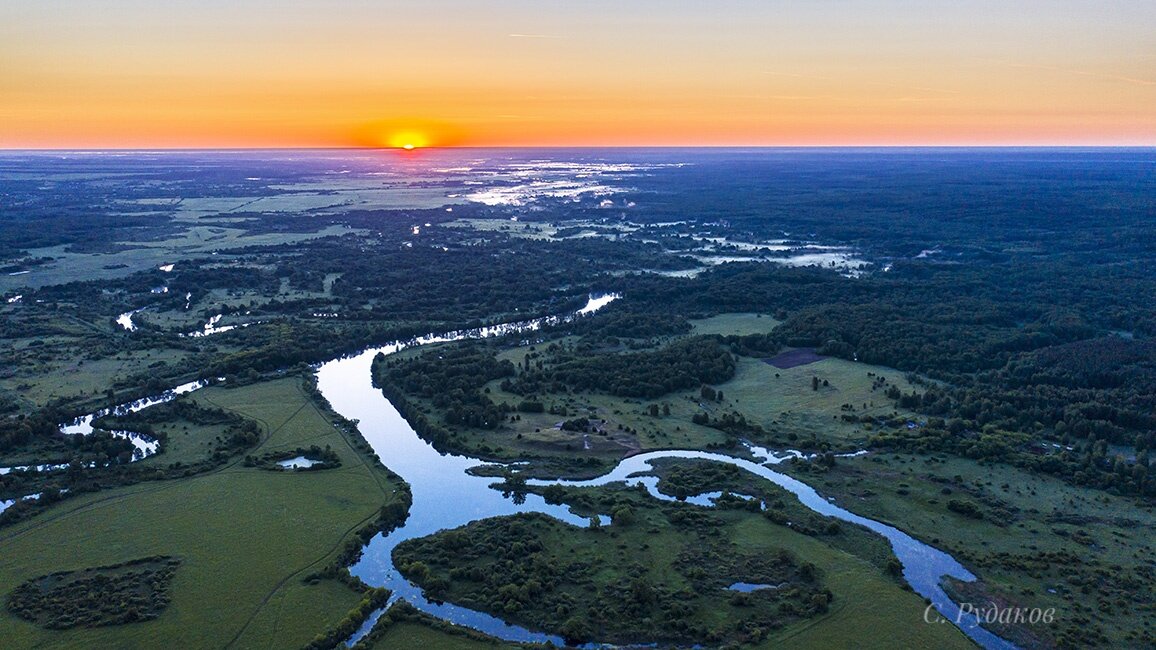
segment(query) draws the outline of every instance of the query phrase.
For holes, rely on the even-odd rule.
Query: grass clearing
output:
[[[739,357],[734,378],[717,386],[724,396],[722,403],[704,401],[697,391],[672,393],[653,400],[623,398],[588,392],[548,395],[542,400],[548,411],[552,405],[566,411],[567,415],[520,414],[521,420],[503,425],[496,431],[468,433],[478,438],[475,444],[541,450],[566,451],[581,450],[590,443],[592,453],[625,453],[640,450],[675,448],[704,448],[726,440],[719,430],[693,423],[692,416],[705,412],[714,417],[726,412],[741,412],[748,421],[803,441],[827,442],[844,449],[864,444],[872,429],[870,424],[844,422],[838,415],[843,413],[879,417],[899,416],[920,419],[916,413],[899,411],[883,392],[893,384],[906,393],[914,388],[898,370],[832,358],[789,369],[778,369],[758,359]],[[589,435],[557,429],[562,420],[580,416],[603,419],[608,436]],[[491,399],[516,405],[525,398],[501,390],[499,380],[486,385]],[[519,363],[529,351],[529,345],[504,351],[497,357]],[[661,415],[656,417],[649,414],[649,406],[656,405]],[[820,379],[818,390],[812,389],[812,377]],[[843,410],[843,404],[850,404],[854,410]]]
[[[268,438],[251,453],[258,454],[312,444],[331,445],[343,459],[341,468],[316,472],[269,472],[232,463],[221,470],[184,479],[147,483],[90,494],[65,501],[31,519],[0,531],[0,584],[15,585],[44,573],[107,565],[149,555],[171,555],[183,561],[172,582],[172,604],[157,620],[108,628],[48,632],[4,612],[0,614],[0,635],[9,647],[263,647],[274,648],[300,646],[340,619],[360,601],[360,595],[331,580],[308,586],[300,579],[331,561],[348,535],[377,515],[380,506],[395,498],[392,477],[357,454],[302,391],[299,378],[287,378],[233,389],[213,387],[194,394],[198,400],[231,410],[261,422]]]
[[[747,418],[766,429],[782,431],[804,440],[826,441],[841,447],[855,446],[865,441],[871,431],[866,424],[845,422],[839,416],[844,413],[860,416],[890,417],[893,413],[914,419],[922,419],[914,413],[897,410],[893,402],[884,393],[892,384],[905,393],[914,389],[901,371],[829,357],[817,362],[788,369],[778,369],[758,359],[740,357],[734,378],[718,386],[725,394],[727,407],[742,412]],[[873,388],[879,378],[886,378],[887,385]],[[819,378],[818,390],[813,388],[813,378]],[[852,410],[846,410],[843,405],[850,405]]]
[[[769,333],[782,322],[768,315],[755,313],[726,313],[703,319],[690,320],[693,329],[691,335],[745,335]]]
[[[103,396],[108,388],[133,377],[141,377],[159,373],[157,369],[180,367],[190,354],[186,351],[171,349],[128,350],[98,359],[89,359],[86,350],[72,342],[55,344],[46,341],[45,345],[22,349],[18,354],[21,363],[11,368],[11,375],[0,380],[0,390],[11,391],[27,404],[43,405],[59,397]]]

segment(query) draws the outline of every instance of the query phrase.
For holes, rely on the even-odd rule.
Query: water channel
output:
[[[492,486],[496,478],[472,475],[468,470],[491,463],[476,458],[439,452],[415,432],[371,380],[372,359],[416,345],[526,333],[589,314],[615,300],[616,294],[591,295],[587,304],[575,314],[426,336],[368,349],[357,354],[325,362],[317,368],[318,388],[338,414],[358,422],[358,429],[383,463],[409,483],[414,501],[404,525],[370,540],[351,572],[370,585],[388,588],[393,593],[387,606],[370,617],[347,643],[351,644],[368,632],[379,615],[402,598],[413,606],[436,617],[510,641],[563,643],[562,638],[508,624],[493,616],[448,603],[430,601],[393,566],[392,551],[401,542],[492,517],[528,512],[542,513],[576,526],[589,526],[589,519],[573,514],[565,505],[551,505],[533,493],[516,502]],[[652,451],[625,458],[608,474],[589,480],[527,481],[532,485],[599,486],[617,482],[643,485],[654,498],[674,500],[656,490],[657,478],[637,475],[652,472],[651,462],[663,459],[695,459],[729,464],[755,474],[793,493],[805,506],[821,514],[869,528],[886,538],[903,567],[903,575],[914,591],[930,601],[937,611],[985,649],[1003,649],[1016,647],[978,625],[973,618],[959,615],[960,607],[952,602],[939,584],[945,575],[971,582],[976,577],[951,556],[917,540],[898,529],[855,514],[829,502],[808,485],[772,468],[799,452],[779,452],[753,447],[749,448],[754,461],[712,452],[681,450]],[[114,409],[138,410],[201,387],[203,383],[184,385],[163,395]],[[97,413],[63,427],[66,433],[87,434]],[[715,493],[691,496],[687,502],[710,508]],[[154,442],[148,447],[140,456],[155,452]]]

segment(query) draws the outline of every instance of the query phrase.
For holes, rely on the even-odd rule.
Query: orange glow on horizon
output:
[[[733,3],[724,11],[707,3],[664,3],[662,12],[647,3],[468,3],[461,0],[379,3],[287,0],[274,17],[257,2],[216,4],[78,0],[63,14],[54,3],[17,0],[0,4],[0,148],[79,148],[446,147],[621,146],[1156,145],[1155,2],[1096,3],[1059,0],[1053,12],[993,1],[980,12],[969,3],[836,3]],[[383,26],[406,25],[383,38]]]
[[[406,130],[394,133],[389,136],[387,141],[390,147],[411,150],[418,148],[425,148],[431,145],[429,139],[423,133],[413,130]]]

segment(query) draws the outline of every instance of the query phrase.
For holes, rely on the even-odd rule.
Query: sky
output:
[[[0,5],[0,148],[320,147],[375,146],[988,145],[1156,145],[1156,0],[911,0],[181,0],[1,0]]]

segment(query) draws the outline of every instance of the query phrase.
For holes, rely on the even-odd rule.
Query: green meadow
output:
[[[725,313],[702,319],[693,319],[689,321],[692,327],[692,335],[708,335],[712,334],[725,335],[737,335],[762,334],[770,332],[779,325],[779,321],[767,315],[758,313]]]
[[[718,386],[726,395],[726,404],[766,429],[782,431],[805,441],[827,442],[836,447],[845,448],[863,444],[870,434],[869,424],[845,422],[840,416],[852,413],[858,417],[920,419],[918,415],[898,408],[884,393],[888,387],[895,386],[905,393],[913,389],[901,371],[830,357],[808,364],[785,369],[779,369],[759,359],[740,357],[734,378]],[[886,379],[886,384],[877,383],[880,378]],[[815,378],[819,384],[816,389],[812,383]]]
[[[309,472],[273,471],[244,467],[239,457],[218,470],[187,478],[143,483],[70,498],[23,522],[0,530],[0,584],[13,585],[46,573],[108,565],[151,555],[170,555],[183,560],[171,584],[172,603],[157,620],[112,627],[55,631],[40,629],[4,611],[0,613],[0,635],[6,647],[111,648],[200,647],[273,648],[300,647],[343,618],[362,597],[340,582],[326,579],[309,585],[303,579],[332,562],[347,539],[376,517],[381,506],[397,498],[398,483],[392,475],[357,451],[302,389],[299,376],[230,389],[212,386],[186,398],[228,410],[259,422],[263,435],[254,455],[316,445],[331,447],[343,461],[339,468]],[[202,430],[174,423],[177,435],[171,451],[142,462],[166,462],[197,457],[205,441],[195,440]]]

